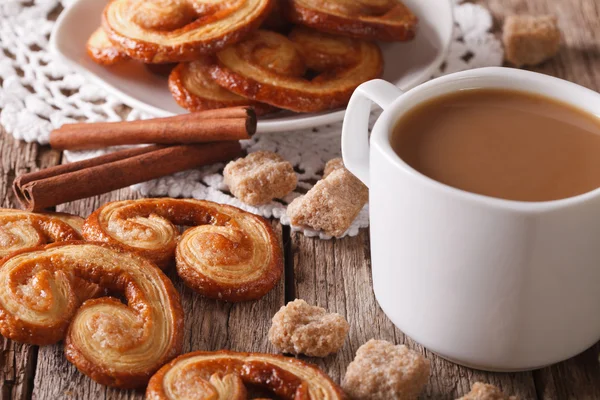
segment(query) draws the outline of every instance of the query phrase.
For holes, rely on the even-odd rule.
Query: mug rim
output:
[[[391,129],[404,113],[425,101],[452,92],[448,89],[435,93],[431,93],[419,101],[412,104],[407,104],[420,94],[433,89],[437,86],[451,83],[462,80],[471,82],[476,79],[491,79],[511,81],[518,80],[526,84],[519,89],[507,88],[513,90],[540,95],[554,99],[582,110],[590,114],[600,118],[600,109],[595,113],[586,108],[558,96],[552,96],[532,89],[525,81],[554,87],[560,91],[577,91],[586,96],[595,96],[600,103],[600,94],[582,86],[559,78],[535,72],[505,67],[486,67],[449,74],[433,79],[402,94],[387,107],[376,121],[371,139],[371,146],[377,147],[390,162],[413,178],[417,179],[435,189],[457,198],[479,204],[484,204],[493,207],[518,211],[546,211],[578,205],[600,197],[600,187],[578,195],[560,199],[544,201],[524,201],[504,199],[475,193],[454,187],[438,181],[423,174],[406,163],[393,149],[390,142],[391,136]],[[482,84],[480,88],[498,88],[497,86]]]

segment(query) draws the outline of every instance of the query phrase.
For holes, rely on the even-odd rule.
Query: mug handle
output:
[[[373,101],[384,110],[397,98],[404,93],[404,92],[394,85],[384,80],[376,79],[364,83],[357,87],[352,96],[349,102],[346,110],[342,128],[342,154],[345,167],[353,174],[361,180],[365,185],[369,186],[369,135],[368,128],[371,105]]]

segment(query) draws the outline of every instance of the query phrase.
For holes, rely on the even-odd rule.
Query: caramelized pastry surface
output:
[[[376,78],[382,73],[383,61],[381,52],[377,45],[369,42],[331,35],[296,26],[287,37],[275,32],[260,30],[253,33],[246,39],[217,53],[217,62],[211,70],[211,74],[217,83],[228,90],[248,98],[282,108],[298,112],[314,112],[337,108],[346,105],[354,89],[363,82]]]
[[[0,209],[0,258],[4,257],[13,252],[50,243],[81,239],[81,231],[84,219],[74,215],[61,213],[35,213],[11,209]]]
[[[283,270],[283,259],[278,239],[269,223],[262,218],[234,207],[201,200],[164,198],[123,201],[107,203],[89,216],[84,225],[84,237],[89,240],[96,240],[120,245],[129,250],[141,254],[164,268],[175,258],[178,273],[187,285],[204,296],[234,302],[258,299],[270,291],[279,280]],[[181,236],[176,225],[191,226]]]
[[[100,27],[92,33],[86,45],[87,55],[95,62],[102,65],[114,65],[127,60],[129,58],[125,52],[119,47],[114,45],[108,38],[104,29]]]
[[[290,0],[285,2],[287,17],[294,22],[311,27],[321,31],[369,40],[392,41],[403,41],[412,39],[415,34],[418,19],[404,4],[397,0]]]
[[[15,341],[39,345],[52,344],[64,339],[66,356],[79,370],[101,384],[125,388],[142,387],[157,369],[181,352],[183,337],[183,314],[178,294],[170,281],[156,266],[146,259],[117,247],[101,243],[79,242],[66,242],[24,250],[4,259],[0,267],[0,331],[3,336]],[[126,304],[112,297],[93,298],[101,293],[88,288],[93,286],[124,295]]]
[[[169,88],[176,102],[182,107],[190,111],[198,111],[237,106],[252,106],[258,115],[263,115],[276,109],[266,104],[250,100],[225,89],[215,83],[210,75],[210,67],[215,63],[208,57],[202,57],[197,60],[187,63],[181,63],[173,70],[169,76]]]
[[[195,60],[199,55],[210,54],[230,44],[234,43],[259,26],[269,13],[273,5],[273,0],[228,0],[224,1],[208,0],[112,0],[106,7],[103,14],[103,26],[111,40],[118,45],[131,57],[149,63],[159,63]]]
[[[258,353],[243,353],[222,350],[214,352],[194,352],[182,355],[159,370],[150,380],[145,397],[150,400],[174,399],[195,399],[199,400],[218,399],[247,399],[244,384],[252,384],[268,389],[281,399],[290,400],[337,400],[346,398],[340,388],[325,374],[315,366],[294,358]]]

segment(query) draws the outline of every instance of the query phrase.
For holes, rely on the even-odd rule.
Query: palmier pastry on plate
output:
[[[284,0],[287,17],[295,23],[308,26],[326,32],[369,40],[392,41],[403,41],[413,39],[418,20],[411,10],[398,0]]]
[[[129,59],[126,53],[119,47],[113,44],[108,38],[104,29],[98,27],[92,34],[88,40],[86,46],[87,53],[92,60],[101,65],[114,65]]]
[[[249,32],[259,27],[271,10],[274,0],[112,0],[106,7],[103,14],[103,26],[112,42],[118,45],[131,57],[149,63],[159,63],[195,60],[199,55],[210,54],[240,40]]]
[[[119,245],[129,250],[143,255],[163,268],[175,259],[178,274],[189,287],[207,297],[233,302],[259,299],[272,289],[279,280],[283,270],[283,259],[278,239],[269,223],[263,218],[234,207],[201,200],[164,198],[121,201],[108,203],[98,209],[86,219],[83,230],[84,237],[89,240],[96,240]],[[192,226],[180,236],[176,225]]]
[[[201,351],[184,354],[163,367],[151,378],[146,393],[146,400],[187,399],[206,400],[213,399],[244,400],[248,398],[245,384],[257,386],[269,390],[280,399],[288,400],[336,400],[347,399],[342,391],[328,376],[315,366],[294,358],[260,353],[247,353],[222,350],[214,352]]]
[[[181,352],[183,337],[183,313],[178,294],[169,279],[155,265],[145,258],[108,244],[84,242],[63,242],[29,249],[9,255],[0,264],[0,331],[3,336],[15,341],[39,345],[52,344],[64,339],[66,356],[79,370],[101,384],[125,388],[143,387],[152,375],[163,365]],[[82,291],[79,285],[81,281],[98,285],[112,292],[120,292],[126,299],[126,303],[110,297],[91,299],[96,293]]]
[[[295,27],[287,37],[275,32],[260,30],[252,33],[248,38],[217,53],[217,62],[211,69],[211,75],[219,85],[242,96],[280,108],[301,112],[316,112],[345,106],[355,88],[364,82],[379,77],[383,68],[383,58],[379,48],[375,43],[317,32],[308,28]]]
[[[263,115],[276,109],[272,106],[247,99],[223,88],[215,83],[211,77],[209,69],[214,64],[214,60],[208,57],[201,57],[200,59],[187,63],[181,63],[173,70],[169,76],[169,88],[176,102],[182,107],[190,111],[199,111],[220,108],[238,106],[252,106],[258,115]]]
[[[13,252],[50,243],[81,239],[81,231],[84,219],[74,215],[62,213],[35,213],[11,209],[4,209],[0,208],[0,258],[4,257]]]

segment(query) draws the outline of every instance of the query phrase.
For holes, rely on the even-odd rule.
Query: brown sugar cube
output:
[[[322,231],[331,236],[341,236],[349,227],[368,200],[368,189],[364,184],[344,167],[337,158],[327,163],[325,170],[325,177],[319,181],[303,196],[297,198],[288,205],[287,214],[292,224],[298,226],[305,226]]]
[[[282,198],[294,190],[297,184],[297,177],[292,165],[276,153],[264,151],[259,151],[250,154],[243,158],[231,162],[224,168],[224,182],[228,185],[231,192],[238,199],[250,205],[258,205],[267,203],[271,201],[275,198]]]
[[[341,168],[344,168],[344,164],[342,158],[337,157],[339,158],[330,159],[326,164],[324,170],[323,178],[325,178],[329,175],[334,171]]]
[[[274,315],[269,333],[269,339],[271,343],[285,353],[300,354],[316,357],[323,357],[336,352],[342,347],[349,330],[349,325],[342,315],[335,313],[329,313],[323,308],[307,304],[304,300],[297,299],[284,306]]]
[[[493,385],[489,384],[485,384],[480,382],[477,382],[473,384],[470,392],[464,396],[456,400],[518,400],[518,397],[514,396],[508,396],[503,393],[500,389]]]
[[[342,386],[346,393],[354,400],[381,400],[398,399],[407,400],[416,399],[428,381],[430,373],[430,362],[418,353],[409,349],[403,345],[395,345],[387,341],[371,339],[357,350],[356,357],[348,366]]]
[[[505,58],[513,64],[518,67],[525,65],[536,65],[554,56],[558,52],[560,44],[560,33],[557,23],[556,17],[548,15],[538,16],[518,15],[507,17],[504,23],[503,32],[503,40],[505,51]]]

